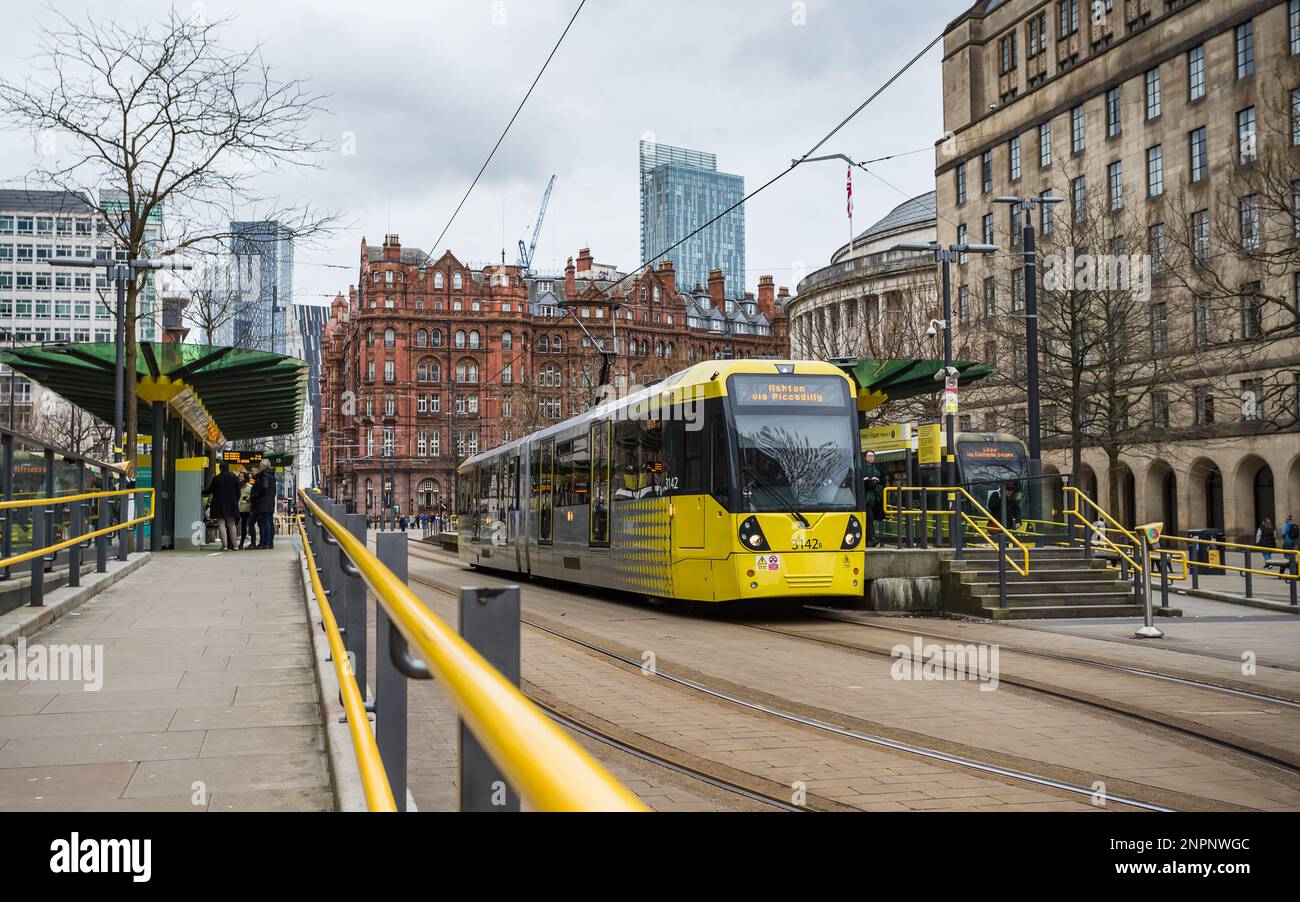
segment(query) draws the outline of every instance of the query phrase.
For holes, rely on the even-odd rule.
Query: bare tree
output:
[[[43,392],[28,429],[31,435],[50,444],[75,454],[106,459],[112,440],[112,426],[49,392]]]
[[[264,334],[259,298],[252,294],[241,290],[232,270],[232,266],[224,256],[206,255],[203,264],[188,272],[164,273],[174,290],[183,291],[188,297],[185,309],[185,319],[193,324],[207,344],[220,344],[223,336],[229,336],[231,344],[242,347],[257,347],[270,339],[269,334]]]
[[[258,45],[246,50],[228,50],[219,39],[226,20],[206,21],[199,6],[188,20],[172,9],[162,21],[129,27],[111,20],[68,16],[50,8],[54,24],[38,27],[38,53],[29,70],[37,74],[19,81],[0,80],[0,120],[31,132],[40,154],[31,175],[36,182],[78,194],[94,208],[114,244],[132,259],[173,255],[191,248],[219,246],[232,237],[229,223],[234,219],[275,220],[295,239],[316,236],[333,225],[336,217],[305,207],[282,207],[260,196],[253,187],[258,174],[280,166],[311,166],[328,144],[304,134],[312,116],[322,111],[322,99],[301,80],[278,80]],[[135,372],[138,301],[148,275],[139,272],[128,286],[126,301],[126,367]],[[132,459],[137,427],[134,380],[126,380],[126,458]],[[165,212],[167,229],[159,229]]]

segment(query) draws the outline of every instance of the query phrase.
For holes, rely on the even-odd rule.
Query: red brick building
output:
[[[707,286],[679,289],[670,262],[629,277],[594,260],[586,248],[569,261],[564,276],[527,275],[514,265],[468,267],[448,251],[436,260],[388,235],[381,248],[362,244],[360,285],[335,298],[322,338],[322,417],[320,437],[327,492],[357,512],[378,513],[385,481],[403,514],[450,505],[456,466],[463,458],[582,411],[595,401],[602,356],[575,320],[580,320],[595,341],[616,349],[613,384],[621,389],[674,372],[698,360],[725,357],[783,357],[790,353],[784,287],[777,292],[771,276],[761,277],[758,297],[727,300],[722,273],[714,271]]]

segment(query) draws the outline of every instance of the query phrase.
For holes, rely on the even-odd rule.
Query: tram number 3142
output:
[[[801,538],[796,536],[792,541],[792,550],[819,550],[823,547],[820,540],[816,538]]]

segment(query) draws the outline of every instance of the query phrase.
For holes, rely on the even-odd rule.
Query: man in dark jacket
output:
[[[879,544],[878,526],[877,521],[883,518],[883,508],[882,503],[884,486],[881,472],[875,463],[875,451],[866,451],[863,473],[865,501],[865,511],[867,522],[867,544],[874,547]]]
[[[269,549],[273,547],[274,531],[274,516],[277,489],[274,471],[268,461],[263,459],[260,464],[251,495],[252,512],[258,525],[259,544],[253,547],[260,549]]]
[[[238,477],[230,472],[228,463],[223,461],[219,465],[219,472],[212,479],[203,494],[210,497],[209,512],[217,524],[218,538],[223,544],[226,550],[235,550],[239,508],[240,486]]]

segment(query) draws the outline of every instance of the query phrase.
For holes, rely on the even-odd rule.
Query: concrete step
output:
[[[1015,581],[1007,580],[1007,595],[1038,595],[1059,594],[1067,597],[1078,593],[1119,592],[1132,592],[1131,582],[1117,580],[1113,582],[1091,581],[1048,581],[1026,580]],[[962,582],[961,586],[972,595],[998,594],[999,585],[996,580],[990,581]]]
[[[1107,605],[1101,606],[1071,605],[1063,606],[985,608],[983,614],[987,618],[997,620],[1054,619],[1128,617],[1141,617],[1144,609],[1136,605]]]
[[[1081,593],[1046,593],[1015,595],[1008,593],[1007,600],[1008,607],[1061,606],[1125,606],[1134,604],[1134,595],[1130,592],[1115,592],[1095,593],[1083,592]],[[983,607],[1001,607],[998,603],[998,594],[995,587],[993,591],[973,593],[973,598]]]
[[[1081,569],[1037,569],[1031,564],[1028,576],[1023,576],[1011,567],[1007,567],[1007,579],[1009,583],[1014,582],[1110,582],[1120,580],[1120,573],[1116,570],[1103,568]],[[999,569],[962,569],[947,574],[962,583],[998,581]]]

